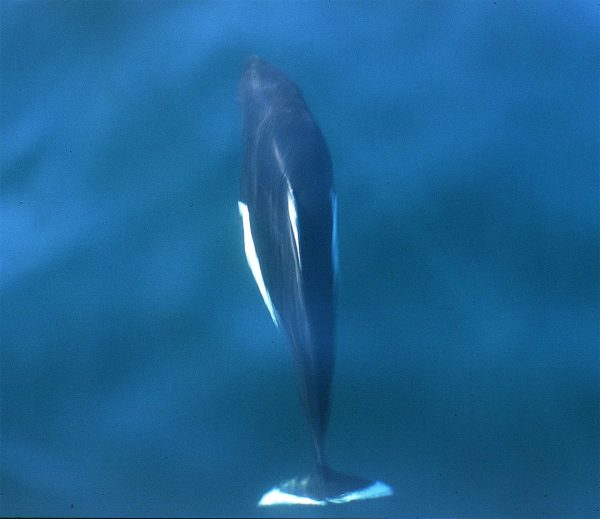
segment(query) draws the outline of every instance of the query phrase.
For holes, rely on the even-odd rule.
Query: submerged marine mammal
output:
[[[248,262],[265,303],[276,326],[284,332],[290,345],[297,373],[300,396],[309,422],[314,447],[316,466],[309,476],[288,481],[266,493],[258,504],[322,504],[391,495],[392,491],[387,485],[337,473],[326,465],[324,442],[330,403],[330,392],[334,362],[335,293],[334,286],[336,257],[336,203],[331,160],[327,145],[297,86],[270,64],[254,56],[249,59],[241,81],[240,89],[245,139],[245,159],[239,207],[243,223],[245,250]]]

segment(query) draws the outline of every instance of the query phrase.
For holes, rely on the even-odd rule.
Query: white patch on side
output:
[[[285,165],[282,158],[279,148],[276,141],[273,141],[273,151],[278,165],[283,174],[284,171],[285,173]]]
[[[294,238],[296,246],[296,255],[301,269],[302,264],[300,252],[299,241],[299,237],[297,219],[297,213],[295,203],[295,201],[291,187],[288,186],[288,212]]]
[[[337,219],[337,198],[336,194],[332,190],[331,194],[332,216],[332,257],[334,272],[337,277],[338,267],[338,242]]]
[[[249,266],[263,298],[265,304],[276,326],[278,326],[278,323],[275,310],[272,303],[264,282],[260,266],[252,236],[250,221],[250,217],[247,205],[241,202],[238,202],[239,211],[242,218],[244,235],[245,252],[247,260]]]
[[[285,174],[286,167],[281,154],[280,150],[276,141],[273,141],[273,152],[278,166],[287,182],[288,192],[287,201],[288,199],[288,213],[296,247],[296,254],[300,268],[302,267],[299,243],[299,236],[297,212],[292,188]]]

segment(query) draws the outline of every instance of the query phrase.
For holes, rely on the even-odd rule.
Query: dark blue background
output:
[[[599,8],[597,2],[498,2],[274,4],[270,3],[1,2],[0,6],[1,242],[2,258],[0,510],[3,515],[342,515],[525,517],[596,517],[598,512],[598,220]],[[237,88],[246,57],[255,52],[273,63],[299,84],[330,145],[338,187],[340,252],[338,356],[329,444],[330,458],[336,469],[385,481],[396,489],[395,497],[321,509],[257,509],[256,500],[276,482],[310,470],[310,445],[286,345],[272,325],[244,260],[237,203],[242,147]]]

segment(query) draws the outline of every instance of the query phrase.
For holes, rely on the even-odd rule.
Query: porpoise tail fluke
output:
[[[356,477],[350,476],[334,471],[323,465],[317,465],[309,475],[303,478],[295,478],[285,482],[266,493],[259,502],[259,506],[280,505],[324,505],[330,503],[344,503],[364,499],[370,499],[388,496],[393,494],[391,487],[380,481],[371,481]]]

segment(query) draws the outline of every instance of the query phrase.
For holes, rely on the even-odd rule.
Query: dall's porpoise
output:
[[[392,495],[392,489],[384,483],[341,474],[328,467],[324,451],[325,437],[330,405],[330,395],[335,353],[335,273],[337,261],[336,222],[336,201],[330,153],[324,138],[305,102],[299,88],[276,68],[255,55],[249,59],[241,81],[240,90],[245,140],[245,158],[239,205],[243,226],[245,252],[249,266],[274,323],[287,336],[296,369],[300,396],[309,422],[314,447],[315,467],[309,475],[286,481],[266,493],[258,505],[293,504],[319,505],[380,497]]]

